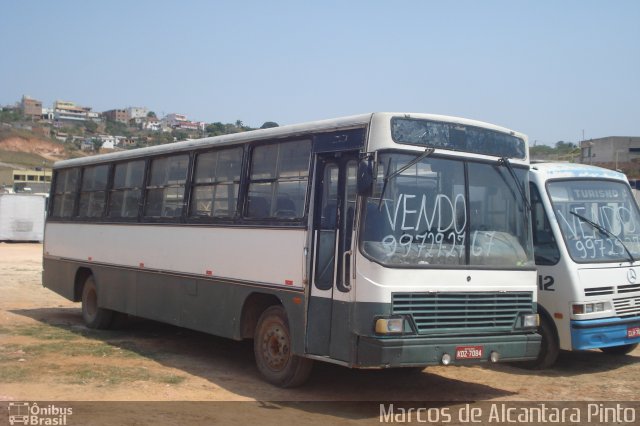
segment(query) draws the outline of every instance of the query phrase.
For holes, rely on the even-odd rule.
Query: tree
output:
[[[570,142],[558,141],[555,145],[556,150],[561,153],[565,153],[570,152],[577,148],[576,144]]]
[[[168,143],[173,142],[173,137],[171,133],[157,132],[156,132],[149,138],[148,143],[151,145],[160,145]]]
[[[537,160],[566,161],[574,161],[574,159],[580,155],[580,150],[575,143],[562,141],[557,141],[554,147],[542,144],[536,145],[530,147],[530,155],[532,159]]]
[[[530,146],[530,153],[531,157],[542,156],[551,155],[555,153],[556,152],[555,148],[554,148],[550,146],[541,144],[541,145]]]
[[[20,121],[24,120],[24,116],[23,116],[21,111],[17,108],[14,108],[10,109],[0,109],[0,122],[13,122]]]
[[[209,124],[206,126],[206,130],[207,134],[211,136],[215,136],[225,134],[225,126],[223,123],[219,122],[216,122]]]
[[[132,134],[127,125],[123,123],[110,120],[107,120],[106,125],[106,132],[111,135],[119,135],[123,136],[130,137]]]
[[[265,129],[270,128],[279,127],[279,124],[275,122],[269,121],[264,123],[263,124],[260,128],[261,129]]]
[[[94,134],[95,134],[98,128],[98,124],[95,122],[91,120],[87,120],[89,121],[85,121],[84,126],[87,132]]]
[[[178,130],[174,130],[172,133],[172,134],[176,141],[182,141],[188,139],[189,135],[184,131]]]
[[[157,116],[155,112],[151,111],[150,110],[147,114],[147,118],[156,118],[157,120]]]

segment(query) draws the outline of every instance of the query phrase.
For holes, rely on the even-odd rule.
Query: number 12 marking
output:
[[[540,291],[556,291],[553,287],[555,283],[554,278],[551,276],[545,276],[539,275],[538,278],[538,287]]]

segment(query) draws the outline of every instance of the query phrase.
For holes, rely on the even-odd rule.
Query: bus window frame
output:
[[[517,157],[506,155],[502,156],[503,158],[507,158],[518,161],[527,161],[528,157],[528,145],[525,139],[510,133],[471,124],[465,124],[446,121],[442,121],[435,119],[428,119],[413,117],[407,117],[395,116],[390,119],[390,137],[395,144],[402,146],[402,145],[426,148],[433,148],[435,149],[459,153],[461,155],[467,155],[471,156],[476,155],[480,155],[489,157],[500,158],[493,154],[484,152],[476,152],[448,147],[437,146],[425,144],[419,144],[401,141],[397,140],[393,131],[393,122],[397,120],[419,121],[423,121],[454,126],[458,124],[466,128],[472,128],[505,135],[513,137],[522,142],[524,151],[524,155],[521,157]]]
[[[109,199],[112,183],[112,176],[114,168],[114,164],[110,162],[103,163],[96,163],[78,167],[80,170],[80,178],[77,187],[77,203],[74,214],[72,218],[74,221],[83,222],[99,222],[105,217],[109,204]],[[104,192],[103,204],[101,213],[98,216],[80,215],[81,200],[83,193],[95,193],[98,192]],[[100,167],[107,166],[107,180],[105,186],[102,190],[91,190],[83,191],[83,186],[87,169]]]
[[[244,170],[244,184],[240,189],[239,199],[242,198],[242,206],[239,224],[270,227],[285,227],[306,228],[308,225],[309,207],[312,187],[312,181],[314,170],[313,165],[315,156],[313,134],[306,134],[299,136],[283,139],[264,141],[252,141],[247,143],[247,164]],[[309,158],[307,168],[307,181],[303,203],[303,215],[299,217],[289,219],[285,218],[269,217],[260,218],[248,216],[249,202],[249,187],[252,182],[251,178],[252,168],[252,159],[253,153],[256,148],[278,144],[297,142],[309,141]],[[258,179],[257,182],[266,181],[278,181],[277,177],[272,179]]]
[[[53,170],[55,177],[52,177],[50,196],[51,200],[48,204],[47,219],[48,221],[61,222],[66,222],[78,220],[78,218],[76,217],[79,205],[79,200],[80,188],[82,177],[82,167],[78,166],[74,167],[67,167]],[[78,174],[76,181],[75,188],[70,192],[68,194],[73,194],[74,203],[72,209],[71,214],[66,216],[54,216],[54,207],[58,196],[66,194],[68,192],[57,193],[56,189],[61,173],[67,171],[69,172],[76,169]]]
[[[102,221],[109,223],[142,223],[142,210],[145,197],[146,181],[147,174],[149,167],[149,159],[153,157],[135,157],[110,163],[112,166],[112,170],[109,181],[108,188],[108,205]],[[138,209],[135,216],[123,217],[113,217],[109,215],[112,199],[112,192],[117,190],[114,189],[115,171],[118,165],[136,162],[141,161],[143,162],[143,169],[141,186],[138,188],[140,192],[140,196],[138,200]],[[134,187],[126,187],[130,189]]]
[[[141,209],[139,212],[139,222],[144,223],[184,223],[185,214],[185,210],[188,210],[190,202],[191,180],[193,169],[194,150],[182,150],[160,155],[146,157],[145,174],[145,178],[141,203]],[[153,161],[160,160],[172,157],[182,156],[186,155],[188,160],[187,169],[183,186],[182,207],[181,214],[176,216],[154,216],[145,214],[149,197],[148,194],[150,189],[159,189],[156,187],[150,187],[151,177],[151,170]],[[163,189],[173,185],[163,185]]]
[[[229,144],[199,148],[184,149],[153,155],[136,156],[129,158],[54,169],[54,173],[56,182],[61,171],[77,169],[79,174],[78,181],[74,193],[75,197],[73,215],[69,217],[53,217],[53,202],[49,204],[48,221],[55,222],[63,222],[102,223],[159,224],[203,226],[244,227],[307,229],[315,170],[314,164],[317,155],[316,144],[316,134],[311,132],[284,138],[262,140],[251,140],[236,144]],[[251,158],[254,149],[257,147],[305,140],[310,146],[303,211],[303,217],[289,219],[272,217],[262,218],[251,218],[247,216],[249,186],[251,182]],[[194,185],[196,159],[199,154],[220,150],[229,149],[240,147],[243,151],[242,166],[240,177],[236,214],[232,217],[196,217],[190,216]],[[189,159],[185,188],[182,215],[173,217],[150,216],[145,214],[148,198],[148,188],[151,177],[151,164],[154,160],[181,155],[187,155]],[[144,173],[137,215],[133,217],[110,217],[108,213],[110,207],[115,175],[115,169],[117,165],[140,160],[144,161]],[[77,217],[83,169],[95,166],[106,165],[110,167],[105,209],[100,217],[83,218]],[[55,180],[51,188],[55,188]]]
[[[534,261],[537,266],[542,266],[546,267],[550,266],[554,266],[561,262],[563,256],[555,234],[554,228],[551,222],[550,217],[543,199],[542,192],[540,191],[538,183],[529,181],[530,195],[530,199],[532,207],[531,217],[533,245],[534,249]],[[553,263],[539,263],[535,261],[536,257],[536,246],[535,242],[536,238],[536,226],[534,222],[534,215],[536,215],[535,210],[532,193],[533,193],[532,189],[536,191],[539,202],[542,208],[543,220],[549,227],[551,235],[551,241],[549,244],[553,243],[557,256],[557,260]],[[547,192],[546,195],[551,206],[552,214],[553,212],[553,206]],[[545,186],[545,192],[547,190]]]
[[[247,154],[247,144],[239,144],[237,145],[228,145],[193,151],[193,160],[192,171],[189,179],[190,191],[188,195],[189,199],[185,216],[185,222],[195,224],[237,224],[242,216],[242,210],[243,186],[246,168]],[[238,182],[238,193],[234,215],[228,216],[199,216],[191,214],[194,200],[194,191],[201,186],[207,186],[204,184],[199,184],[195,182],[196,174],[197,162],[200,155],[205,155],[211,153],[236,149],[241,149],[240,171]],[[218,182],[213,183],[218,185]]]

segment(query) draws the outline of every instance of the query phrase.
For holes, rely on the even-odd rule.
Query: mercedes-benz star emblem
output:
[[[627,273],[627,277],[629,282],[631,283],[635,283],[637,278],[636,272],[635,269],[629,269]]]

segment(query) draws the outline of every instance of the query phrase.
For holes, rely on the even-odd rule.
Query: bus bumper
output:
[[[628,318],[612,318],[589,320],[571,320],[571,331],[572,349],[577,350],[583,350],[640,343],[640,316]]]
[[[535,359],[539,353],[541,341],[540,335],[534,333],[517,335],[503,336],[491,336],[436,338],[430,337],[380,338],[364,336],[359,336],[357,360],[354,367],[380,367],[385,368],[436,365],[441,364],[444,355],[449,354],[451,365],[462,365],[489,362],[492,352],[498,352],[500,361],[519,361]],[[482,356],[478,358],[456,359],[457,347],[482,347]]]

